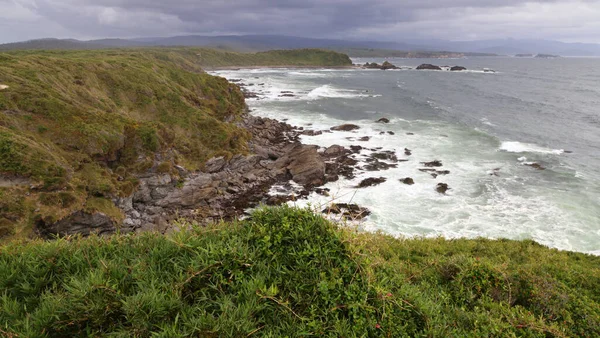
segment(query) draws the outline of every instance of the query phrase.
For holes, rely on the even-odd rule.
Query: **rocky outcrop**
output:
[[[363,66],[364,69],[377,69],[384,70],[397,69],[401,69],[387,61],[385,61],[380,65],[376,63],[365,63]]]
[[[331,127],[330,130],[335,131],[351,131],[360,129],[360,127],[356,125],[352,124],[342,124],[344,125],[334,126],[336,127]]]
[[[346,219],[353,220],[359,220],[363,219],[371,214],[371,213],[367,208],[361,207],[355,204],[338,203],[334,203],[327,208],[321,212],[328,215],[334,214],[335,215],[340,215]]]
[[[387,181],[387,179],[383,177],[378,177],[380,178],[369,178],[365,179],[358,184],[357,188],[364,188],[373,186],[381,184]]]
[[[37,230],[42,236],[46,237],[74,235],[80,235],[87,236],[91,234],[99,234],[97,235],[109,234],[115,232],[117,225],[110,217],[102,213],[89,214],[83,211],[78,211],[53,224],[47,224],[42,221],[38,221],[36,225]],[[133,229],[124,226],[122,233],[131,232]]]
[[[447,191],[450,190],[448,184],[444,183],[439,183],[436,187],[436,191],[441,194],[446,194]]]
[[[380,123],[384,123],[386,124],[390,122],[391,121],[387,118],[381,118],[375,122]]]
[[[399,181],[407,185],[414,185],[415,183],[413,178],[408,177],[406,178],[402,179]]]
[[[421,64],[415,69],[420,70],[442,70],[442,68],[438,66],[431,64]]]
[[[463,71],[467,70],[467,68],[460,66],[454,66],[450,68],[450,71]]]

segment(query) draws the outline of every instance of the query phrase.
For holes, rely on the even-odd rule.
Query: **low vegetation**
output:
[[[29,236],[35,224],[50,224],[78,210],[101,211],[117,220],[122,217],[109,200],[116,197],[130,195],[137,187],[136,175],[151,170],[177,174],[176,165],[192,170],[200,169],[206,160],[216,155],[229,156],[246,151],[248,133],[234,124],[245,110],[244,98],[239,88],[224,79],[206,74],[202,67],[269,65],[343,65],[350,62],[347,56],[318,50],[278,51],[253,54],[228,53],[205,49],[162,49],[149,49],[86,51],[27,51],[0,53],[0,84],[7,87],[0,91],[0,203],[0,238],[8,236],[20,237]]]
[[[249,220],[207,227],[197,227],[167,236],[152,233],[109,237],[69,238],[48,242],[36,241],[10,244],[0,248],[0,334],[8,337],[149,336],[165,337],[204,336],[213,337],[282,336],[385,337],[598,337],[600,333],[600,258],[545,248],[531,241],[418,239],[400,240],[377,234],[360,233],[347,228],[339,228],[309,211],[284,207],[256,211]]]

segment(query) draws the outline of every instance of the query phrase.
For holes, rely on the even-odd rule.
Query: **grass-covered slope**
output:
[[[198,336],[207,337],[285,336],[380,337],[598,337],[600,333],[600,258],[548,249],[530,241],[455,240],[431,239],[399,240],[382,235],[362,233],[336,227],[310,211],[280,208],[257,211],[249,221],[186,231],[168,237],[150,234],[9,244],[0,249],[0,333],[10,337],[147,336],[154,334],[159,337]]]
[[[131,194],[137,184],[133,175],[153,167],[157,158],[165,159],[164,170],[169,170],[176,163],[194,170],[215,153],[244,151],[246,133],[227,122],[242,114],[245,106],[241,92],[224,79],[203,73],[195,58],[188,53],[165,50],[140,51],[57,52],[0,54],[0,83],[9,87],[0,92],[0,172],[4,187],[0,191],[0,236],[27,228],[37,220],[53,222],[75,210],[102,211],[119,219],[119,211],[112,208],[107,198]],[[15,177],[29,181],[27,185],[14,186],[9,181]]]
[[[318,50],[278,51],[255,54],[228,53],[204,49],[182,49],[146,49],[103,51],[48,51],[0,53],[0,85],[9,87],[0,89],[0,236],[28,234],[36,222],[52,223],[78,210],[101,211],[119,221],[122,215],[108,199],[130,195],[136,188],[135,174],[151,170],[177,173],[173,165],[181,165],[190,170],[199,169],[207,159],[215,155],[245,152],[247,133],[231,123],[245,110],[244,98],[237,86],[203,72],[202,67],[214,66],[289,65],[343,65],[350,61],[347,56]]]

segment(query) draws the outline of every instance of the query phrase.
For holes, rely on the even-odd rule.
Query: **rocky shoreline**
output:
[[[340,176],[348,178],[353,177],[354,166],[358,162],[348,157],[353,151],[337,145],[320,151],[318,146],[302,144],[298,137],[305,131],[283,122],[246,114],[239,124],[253,135],[249,145],[250,155],[236,155],[229,159],[220,157],[209,160],[202,171],[190,172],[182,167],[177,167],[179,179],[168,173],[160,173],[154,169],[143,175],[138,176],[139,186],[135,193],[128,197],[114,199],[114,204],[126,214],[123,224],[115,224],[109,216],[99,213],[91,215],[83,212],[77,212],[58,222],[39,230],[43,236],[79,234],[86,235],[93,233],[103,234],[148,231],[168,232],[176,229],[171,223],[178,218],[194,219],[202,223],[233,219],[244,215],[246,209],[263,204],[276,205],[298,198],[306,197],[313,191],[327,192],[317,187],[338,180]],[[290,180],[299,186],[299,191],[283,196],[272,196],[267,193],[276,185],[289,185]]]

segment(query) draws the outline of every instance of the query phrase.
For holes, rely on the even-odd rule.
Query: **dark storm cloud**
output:
[[[200,1],[180,0],[0,0],[0,41],[10,41],[49,36],[84,38],[149,36],[164,36],[176,34],[282,34],[318,37],[364,38],[394,40],[413,37],[418,38],[467,39],[513,37],[536,37],[589,40],[595,39],[600,27],[600,1],[572,0],[537,1],[509,0],[436,0],[429,1],[355,0],[292,0],[284,1],[262,0],[206,0]]]

